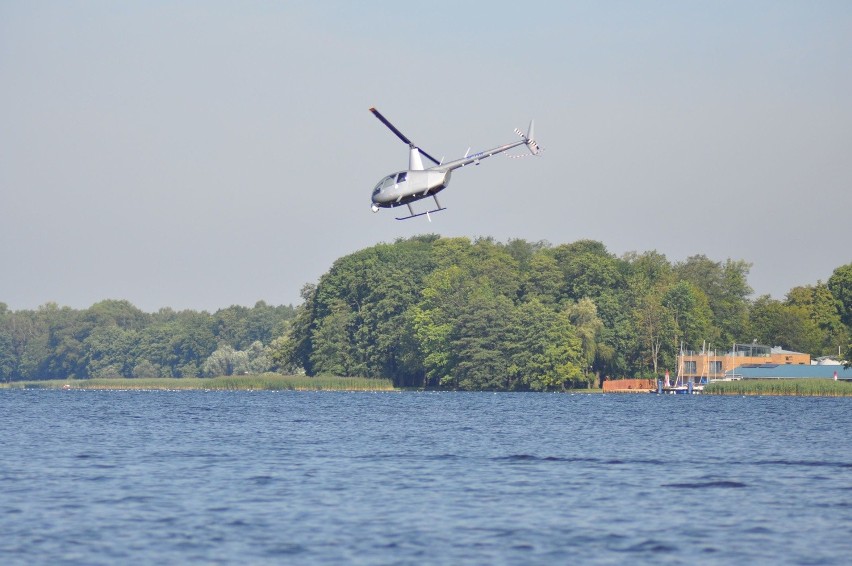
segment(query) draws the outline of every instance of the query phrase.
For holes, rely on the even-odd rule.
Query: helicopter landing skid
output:
[[[405,220],[422,216],[426,215],[430,222],[432,218],[428,218],[430,214],[441,211],[446,210],[446,207],[442,207],[435,209],[420,213],[416,213],[416,214],[412,212],[409,216],[400,217],[396,217],[396,220]]]
[[[446,210],[446,208],[441,206],[437,199],[436,195],[431,195],[435,201],[437,208],[433,210],[428,210],[425,212],[415,214],[412,208],[410,203],[406,203],[410,213],[410,216],[400,217],[396,217],[396,220],[405,220],[422,216],[426,215],[430,223],[431,221],[430,214],[441,211]]]

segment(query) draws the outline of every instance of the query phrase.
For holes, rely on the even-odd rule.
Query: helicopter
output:
[[[521,140],[472,154],[469,148],[463,157],[446,163],[437,160],[421,148],[417,146],[403,134],[374,107],[369,110],[401,140],[409,146],[409,165],[407,170],[394,173],[381,179],[373,190],[371,210],[375,213],[382,208],[392,208],[404,205],[408,207],[409,215],[395,218],[400,221],[425,215],[431,223],[430,214],[445,210],[438,201],[437,194],[448,186],[453,171],[470,164],[479,165],[481,160],[497,154],[525,144],[532,155],[539,155],[542,150],[533,138],[534,121],[530,122],[527,135],[515,128],[515,133],[520,136]],[[411,203],[428,197],[433,197],[436,209],[415,213]],[[428,169],[424,167],[422,157],[426,158],[436,165]],[[514,155],[513,157],[522,157],[525,155]]]

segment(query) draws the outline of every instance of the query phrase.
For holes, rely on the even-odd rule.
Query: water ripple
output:
[[[0,486],[0,564],[221,563],[378,564],[649,564],[846,563],[852,554],[852,539],[840,535],[852,520],[849,478],[852,435],[825,423],[846,422],[852,400],[780,398],[753,399],[702,397],[675,399],[646,396],[441,393],[363,394],[354,393],[128,392],[74,393],[0,390]]]
[[[743,488],[748,487],[747,484],[741,482],[725,480],[719,480],[715,481],[701,481],[677,483],[662,484],[661,487],[668,487],[686,489],[704,489],[727,488]]]

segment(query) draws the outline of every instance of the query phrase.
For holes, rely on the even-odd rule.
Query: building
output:
[[[678,357],[678,375],[685,382],[690,379],[696,382],[707,381],[717,379],[730,379],[736,376],[735,368],[747,366],[758,366],[770,364],[777,366],[804,366],[811,367],[810,354],[788,351],[781,348],[754,344],[734,344],[732,349],[726,352],[708,349],[701,352],[684,351]]]
[[[852,368],[845,368],[841,365],[783,365],[770,363],[758,365],[746,365],[735,368],[727,377],[737,379],[833,379],[836,373],[837,380],[852,381]]]

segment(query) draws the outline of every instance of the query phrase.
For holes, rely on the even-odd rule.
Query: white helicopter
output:
[[[469,164],[479,165],[481,160],[496,154],[501,153],[521,145],[526,145],[532,155],[538,155],[542,150],[533,138],[533,121],[530,122],[528,133],[524,135],[518,128],[514,130],[522,140],[470,155],[469,148],[464,157],[445,163],[440,162],[412,142],[394,126],[375,108],[370,108],[371,112],[398,137],[409,146],[409,163],[408,170],[395,173],[384,177],[375,187],[372,194],[372,203],[371,210],[375,213],[381,208],[391,208],[403,205],[407,205],[410,215],[395,219],[404,220],[425,215],[431,221],[429,214],[445,210],[437,200],[437,193],[446,188],[450,181],[452,171]],[[412,208],[411,203],[430,196],[433,198],[437,208],[416,214]],[[423,164],[421,155],[433,162],[436,166],[426,169]]]

